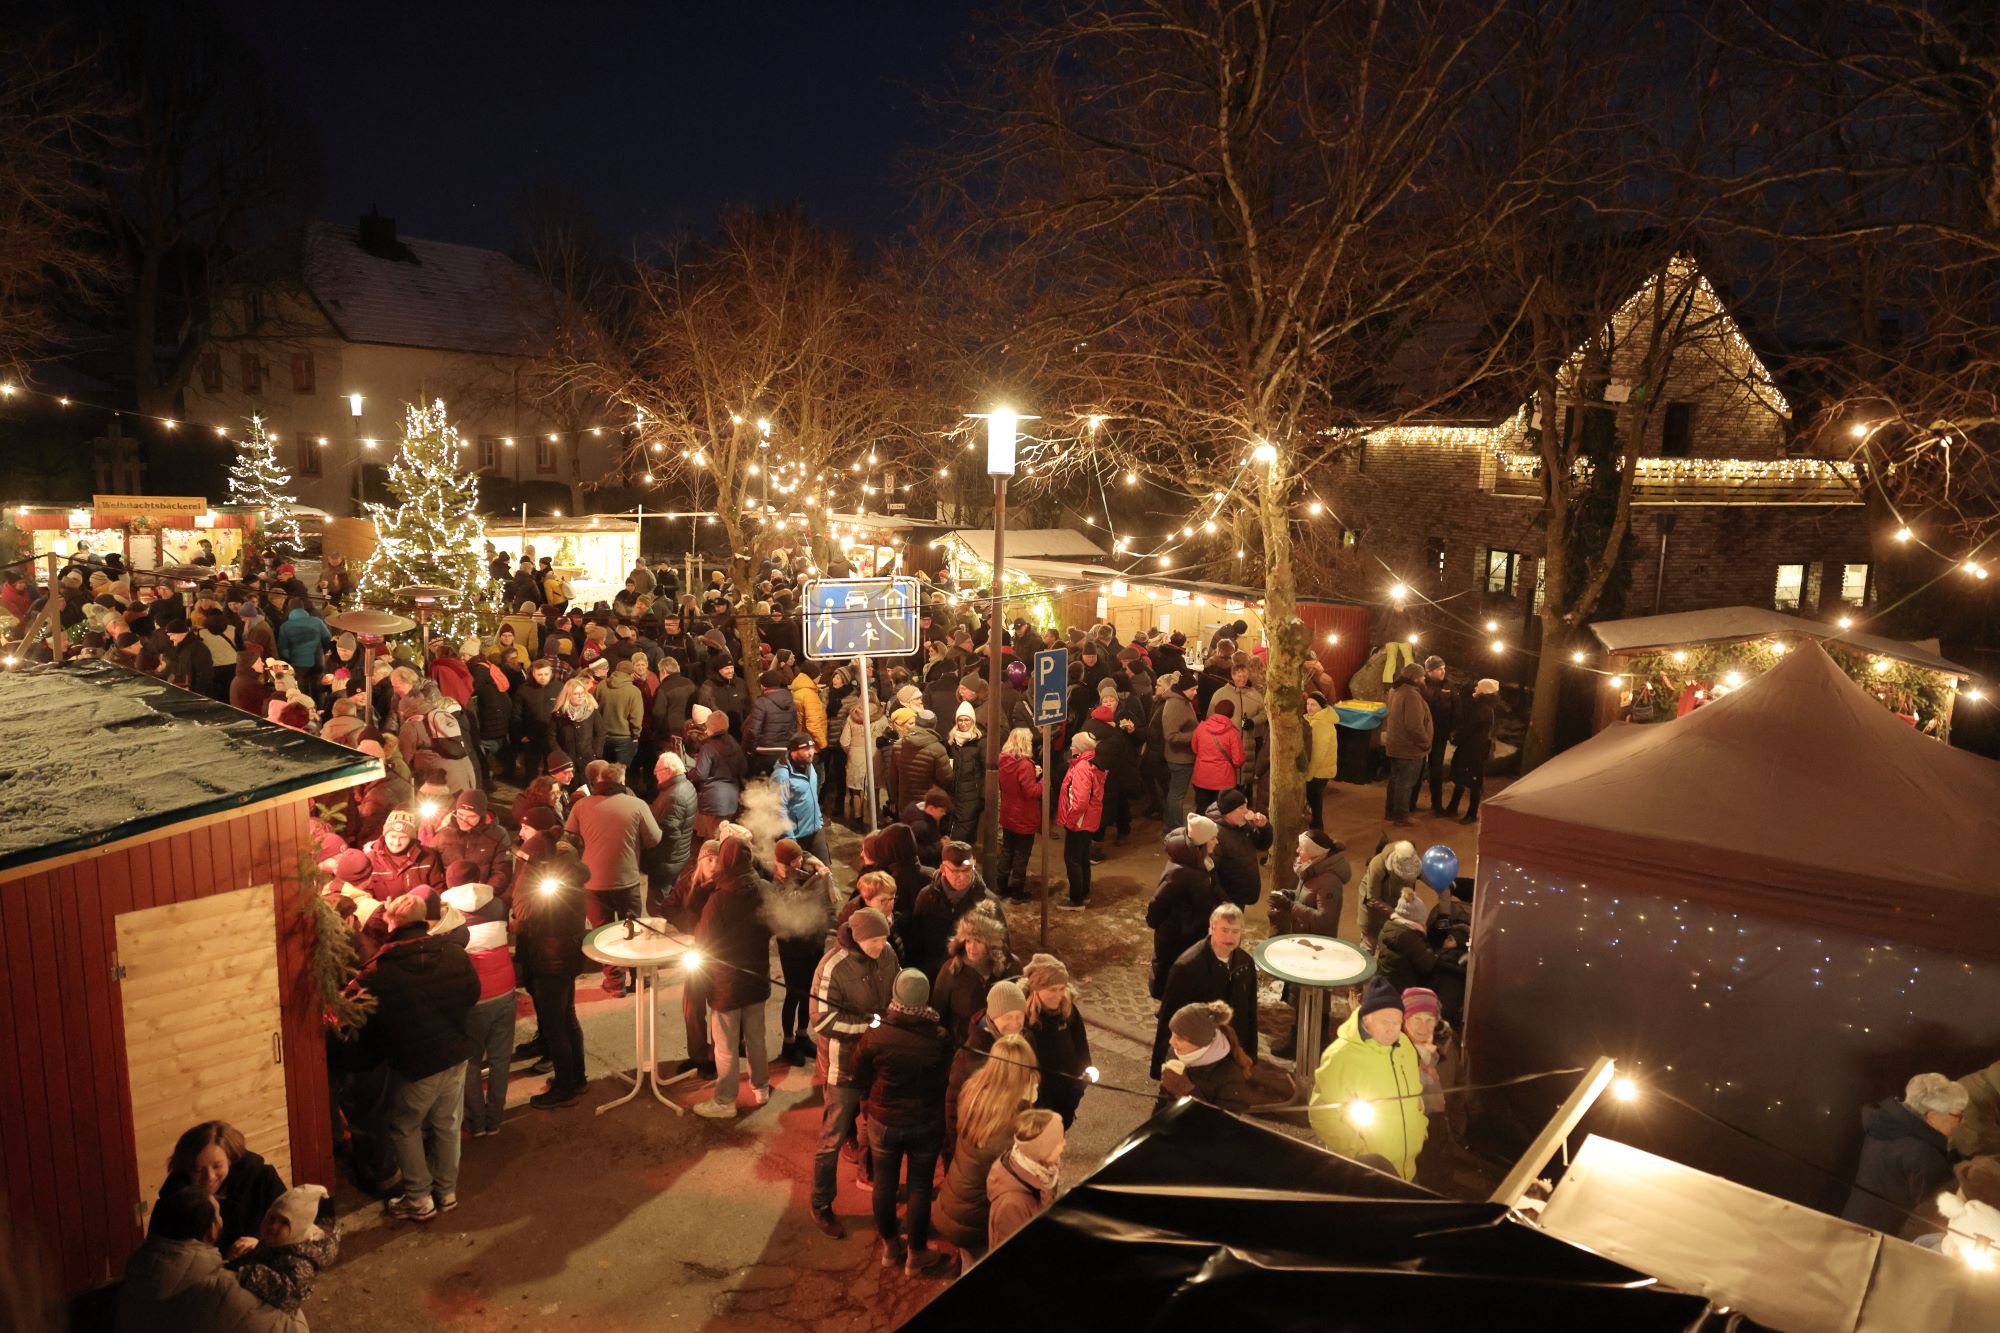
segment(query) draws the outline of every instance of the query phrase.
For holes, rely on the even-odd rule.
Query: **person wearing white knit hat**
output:
[[[1457,816],[1461,794],[1469,794],[1469,807],[1459,821],[1464,824],[1476,823],[1487,767],[1491,756],[1500,682],[1493,678],[1482,678],[1475,684],[1472,694],[1460,714],[1453,736],[1455,749],[1451,767],[1452,794],[1442,813],[1447,816]]]

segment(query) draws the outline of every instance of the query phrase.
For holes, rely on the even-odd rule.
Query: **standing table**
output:
[[[1260,970],[1297,988],[1297,1019],[1294,1041],[1296,1052],[1294,1078],[1297,1100],[1302,1104],[1310,1099],[1324,1035],[1332,990],[1360,985],[1375,976],[1376,960],[1354,943],[1331,937],[1307,934],[1286,934],[1266,940],[1252,947],[1251,956]]]
[[[692,1076],[692,1069],[665,1080],[658,1077],[657,1006],[662,972],[673,970],[668,982],[679,980],[685,954],[694,947],[693,939],[677,931],[662,918],[646,917],[630,921],[615,921],[593,929],[584,938],[583,953],[597,963],[631,969],[634,973],[635,1068],[630,1092],[595,1109],[599,1115],[635,1099],[649,1083],[655,1099],[679,1115],[686,1110],[665,1095],[662,1089]]]

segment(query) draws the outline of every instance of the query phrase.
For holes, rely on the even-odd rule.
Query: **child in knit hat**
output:
[[[298,1314],[320,1271],[335,1262],[339,1247],[338,1226],[323,1230],[317,1219],[323,1211],[332,1223],[326,1188],[316,1185],[302,1185],[291,1188],[274,1201],[264,1216],[257,1246],[235,1264],[238,1283],[266,1304],[292,1315]]]

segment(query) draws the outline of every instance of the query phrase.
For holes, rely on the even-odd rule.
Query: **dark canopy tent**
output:
[[[990,1327],[1327,1330],[1453,1330],[1481,1326],[1690,1330],[1715,1317],[1705,1298],[1663,1291],[1647,1276],[1511,1219],[1500,1205],[1449,1201],[1398,1179],[1197,1102],[1182,1099],[1139,1128],[1102,1165],[903,1326],[915,1330]]]
[[[1465,1041],[1476,1083],[1613,1056],[1648,1083],[1747,1133],[1734,1134],[1663,1098],[1618,1137],[1711,1172],[1818,1208],[1838,1205],[1859,1144],[1858,1107],[1901,1090],[1911,1073],[1985,1066],[2000,1044],[2000,766],[1919,735],[1865,694],[1817,645],[1806,645],[1746,686],[1671,724],[1617,726],[1549,762],[1485,805]],[[1487,1126],[1518,1142],[1534,1131],[1561,1090],[1540,1086],[1486,1098]]]

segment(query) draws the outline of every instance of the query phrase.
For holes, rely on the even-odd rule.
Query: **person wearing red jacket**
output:
[[[448,643],[440,639],[430,643],[430,658],[427,673],[443,693],[459,703],[461,709],[472,710],[473,704],[474,682],[469,668]]]
[[[1246,756],[1232,701],[1225,699],[1216,702],[1209,716],[1196,728],[1193,740],[1194,766],[1190,779],[1194,797],[1189,807],[1195,811],[1205,811],[1217,798],[1222,790],[1237,786],[1239,774]]]
[[[1012,728],[1002,747],[999,763],[1001,842],[994,889],[1004,898],[1015,901],[1028,901],[1026,882],[1029,861],[1041,823],[1043,788],[1041,774],[1033,759],[1033,732],[1027,727]]]
[[[1079,732],[1071,738],[1072,759],[1061,783],[1057,814],[1064,831],[1064,857],[1068,880],[1068,898],[1058,906],[1071,910],[1083,910],[1090,894],[1092,840],[1102,821],[1106,773],[1096,757],[1097,738],[1089,732]]]
[[[389,812],[384,821],[381,835],[361,848],[370,862],[369,891],[384,905],[404,895],[415,895],[425,903],[425,915],[433,919],[437,916],[437,894],[444,886],[444,870],[435,852],[423,847],[418,840],[420,817],[416,810],[399,809]]]

